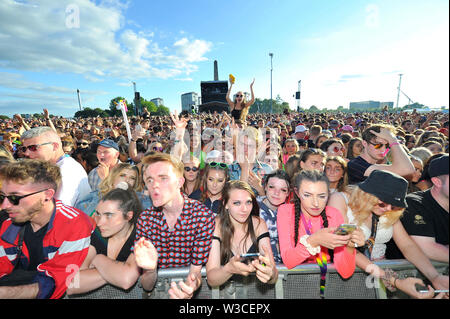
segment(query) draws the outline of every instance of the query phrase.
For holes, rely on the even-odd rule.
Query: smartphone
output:
[[[341,224],[336,230],[334,233],[334,234],[341,235],[346,235],[352,233],[357,227],[356,225],[352,224]]]
[[[0,135],[0,141],[1,141],[5,140],[3,139],[3,135]]]
[[[242,260],[240,261],[247,264],[248,264],[253,260],[258,258],[260,255],[260,253],[247,253],[245,254],[241,254],[240,256]]]
[[[445,290],[434,290],[435,295],[436,294],[441,293],[449,293],[449,290],[447,289]],[[418,292],[422,293],[426,293],[429,291],[427,290],[421,290]]]

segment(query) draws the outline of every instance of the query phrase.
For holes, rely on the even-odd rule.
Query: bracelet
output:
[[[399,142],[395,142],[395,143],[390,144],[391,147],[396,145],[400,145],[400,143]]]
[[[308,251],[313,256],[319,253],[320,253],[321,249],[320,246],[314,247],[312,247],[307,241],[307,237],[308,239],[309,235],[305,235],[301,237],[299,241]]]
[[[385,272],[384,276],[381,277],[381,279],[384,285],[389,291],[394,292],[396,289],[395,284],[395,280],[399,277],[397,273],[391,269],[387,268],[383,271]],[[391,282],[390,282],[392,278],[394,278],[394,282],[392,285]]]
[[[174,142],[174,144],[179,143],[181,141],[179,139],[175,139]]]

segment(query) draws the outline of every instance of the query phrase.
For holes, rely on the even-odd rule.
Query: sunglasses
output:
[[[153,151],[157,151],[162,152],[163,151],[163,147],[153,147],[153,149],[152,147]]]
[[[34,152],[38,150],[36,149],[40,148],[38,147],[44,145],[53,144],[53,142],[46,142],[46,143],[31,145],[27,146],[23,146],[20,148],[23,153],[24,153],[28,150]]]
[[[381,202],[377,204],[378,207],[383,208],[384,208],[391,204],[389,204],[382,202]],[[398,207],[391,205],[391,209],[392,211],[396,210],[400,210],[403,208],[399,207]]]
[[[216,168],[214,167],[218,167],[222,169],[228,169],[228,165],[226,163],[214,162],[210,162],[208,165],[211,167]]]
[[[389,148],[389,143],[384,144],[382,143],[375,143],[369,142],[369,144],[373,145],[375,149],[379,149],[383,147],[384,146],[386,147],[384,148]]]
[[[334,147],[332,148],[334,149],[332,149],[334,153],[338,153],[340,151],[344,152],[346,150],[344,148]]]
[[[192,170],[194,172],[196,172],[200,169],[197,167],[191,167],[193,168],[189,167],[184,167],[184,169],[186,172],[190,172]]]
[[[0,205],[2,205],[4,201],[5,198],[7,198],[10,203],[16,206],[17,205],[19,204],[20,200],[26,197],[48,190],[50,188],[46,188],[48,189],[45,189],[38,191],[25,195],[20,196],[18,195],[9,195],[7,196],[3,194],[0,194]]]
[[[80,145],[85,146],[89,145],[89,143],[85,142],[77,142],[77,146],[82,146]]]
[[[236,97],[243,97],[243,95],[236,95]]]

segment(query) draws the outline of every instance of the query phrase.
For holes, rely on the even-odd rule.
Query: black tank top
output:
[[[233,109],[231,112],[232,117],[236,120],[239,120],[242,112],[242,110]]]

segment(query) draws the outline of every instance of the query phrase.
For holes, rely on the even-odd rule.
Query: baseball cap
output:
[[[297,127],[296,125],[295,133],[302,132],[304,132],[308,130],[304,125],[298,125]]]
[[[110,139],[104,139],[97,145],[102,146],[108,148],[113,148],[118,151],[119,151],[119,147],[117,143]]]
[[[444,175],[448,175],[449,173],[449,155],[444,155],[434,159],[430,162],[428,170],[430,178],[433,177]]]
[[[339,122],[336,120],[331,120],[329,123],[330,127],[331,127],[335,128],[339,126]]]
[[[353,127],[350,125],[345,125],[342,127],[342,131],[348,131],[353,132]]]

